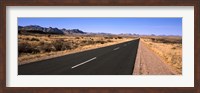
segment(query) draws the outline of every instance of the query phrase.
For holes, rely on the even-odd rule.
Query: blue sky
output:
[[[100,32],[111,33],[115,34],[126,33],[130,33],[150,35],[150,34],[161,35],[182,35],[182,18],[18,18],[18,25],[20,26],[35,25],[39,25],[43,27],[53,27],[71,29],[79,29],[85,32],[95,32],[93,33]]]

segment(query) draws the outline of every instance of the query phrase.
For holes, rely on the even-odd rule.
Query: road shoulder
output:
[[[156,55],[152,51],[148,49],[142,41],[139,42],[138,50],[136,58],[135,65],[133,73],[133,75],[172,75],[177,74],[166,64]]]

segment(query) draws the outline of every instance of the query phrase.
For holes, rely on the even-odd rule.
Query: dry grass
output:
[[[182,74],[182,38],[180,37],[146,37],[142,38],[142,41],[152,50],[157,54],[168,64],[179,74]]]
[[[19,35],[18,38],[18,63],[19,65],[36,61],[50,58],[64,55],[78,52],[93,49],[103,47],[115,44],[120,43],[127,41],[133,40],[133,38],[128,38],[116,36],[98,36],[80,35],[75,35],[71,36],[65,35],[45,35],[37,34],[33,34],[31,35]]]

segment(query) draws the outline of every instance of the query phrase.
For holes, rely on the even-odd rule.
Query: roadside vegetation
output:
[[[49,35],[37,34],[33,34],[25,35],[19,34],[18,37],[18,58],[19,64],[23,64],[31,61],[35,61],[43,59],[47,59],[53,57],[59,56],[72,53],[83,51],[85,50],[97,48],[106,46],[123,42],[128,41],[134,39],[131,37],[128,38],[119,36],[100,36],[82,35]]]
[[[148,36],[150,37],[144,37],[142,38],[142,42],[144,42],[148,47],[149,48],[153,51],[159,56],[160,56],[162,60],[171,66],[178,74],[182,74],[182,38],[180,37],[166,37],[168,36],[164,37],[162,37],[156,36],[158,37],[154,36],[156,37],[150,36],[152,37]]]

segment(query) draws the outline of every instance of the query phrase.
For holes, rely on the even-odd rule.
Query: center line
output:
[[[97,58],[95,57],[86,61],[76,65],[70,68],[72,69],[82,65],[87,63]]]
[[[120,48],[118,47],[114,49],[112,50],[118,50]]]

